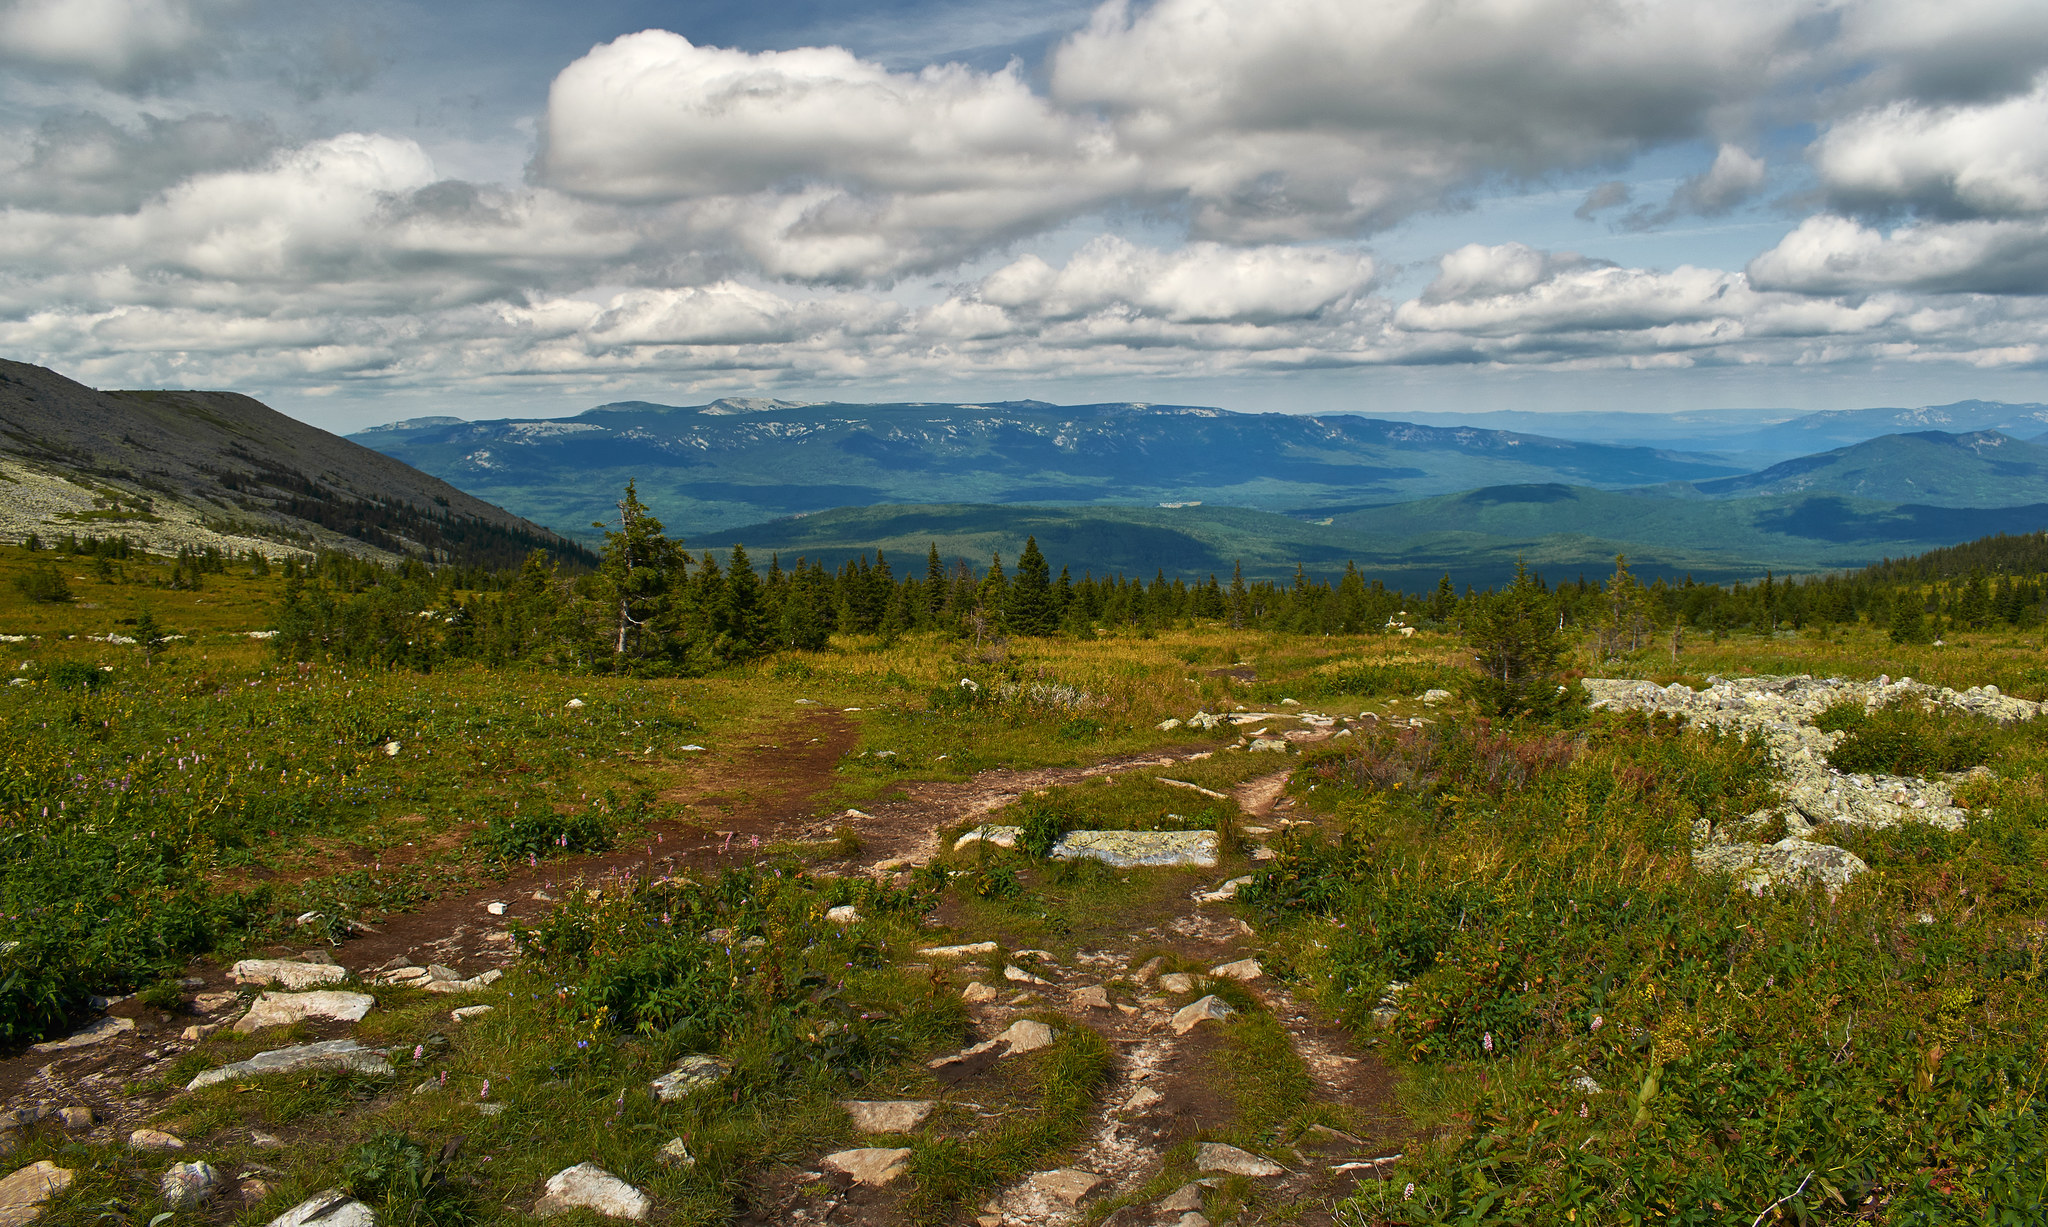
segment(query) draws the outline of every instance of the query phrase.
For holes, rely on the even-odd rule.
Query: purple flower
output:
[[[1599,1031],[1604,1025],[1604,1017],[1596,1014],[1591,1021],[1590,1028],[1593,1032]]]
[[[1490,1031],[1483,1032],[1482,1041],[1482,1046],[1484,1051],[1490,1054],[1494,1051],[1494,1042]]]

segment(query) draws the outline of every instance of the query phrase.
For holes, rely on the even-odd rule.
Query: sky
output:
[[[1134,400],[1319,413],[1857,406],[2048,398],[2048,5],[2034,0],[1118,0],[1107,3],[753,0],[743,4],[511,0],[276,5],[249,0],[0,0],[0,352],[100,387],[228,387],[338,431],[411,416],[560,416],[613,400]]]

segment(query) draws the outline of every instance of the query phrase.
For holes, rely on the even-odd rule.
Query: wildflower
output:
[[[480,1099],[488,1099],[490,1091],[490,1082],[487,1078],[482,1085],[479,1096]]]
[[[424,1044],[417,1044],[414,1049],[412,1058],[415,1064],[422,1060],[424,1053]]]
[[[1415,1191],[1415,1186],[1413,1182],[1406,1183],[1403,1193],[1403,1200],[1411,1200]]]
[[[1599,1031],[1604,1025],[1604,1017],[1600,1015],[1595,1015],[1590,1024],[1590,1029],[1595,1032]]]
[[[1582,1102],[1578,1109],[1578,1116],[1582,1119],[1588,1118],[1589,1113],[1587,1104]]]
[[[1483,1032],[1482,1041],[1482,1048],[1486,1053],[1491,1054],[1494,1049],[1494,1042],[1490,1031]]]

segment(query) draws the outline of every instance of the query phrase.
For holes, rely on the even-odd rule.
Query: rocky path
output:
[[[1126,1199],[1109,1221],[1199,1227],[1219,1180],[1234,1173],[1253,1179],[1298,1222],[1327,1222],[1327,1204],[1400,1147],[1387,1070],[1264,974],[1253,929],[1228,912],[1229,883],[1219,882],[1161,914],[1132,916],[1127,930],[1099,935],[1064,964],[1045,951],[1008,951],[1002,978],[962,985],[978,1032],[992,1041],[969,1066],[1023,1053],[1044,1023],[1095,1031],[1111,1046],[1114,1067],[1074,1148],[1061,1163],[997,1191],[975,1212],[981,1227],[1076,1221],[1102,1198]],[[508,923],[543,912],[569,881],[602,875],[718,868],[760,844],[823,839],[844,823],[860,834],[861,853],[819,871],[889,875],[939,854],[938,831],[992,814],[1030,790],[1207,757],[1215,748],[1121,757],[1082,767],[987,771],[965,782],[916,782],[869,813],[819,813],[834,768],[854,742],[854,727],[836,711],[803,713],[774,745],[742,758],[686,796],[702,822],[658,824],[643,845],[514,871],[506,880],[379,923],[336,951],[282,948],[229,967],[198,969],[186,985],[195,1014],[177,1015],[122,1000],[86,1032],[0,1062],[1,1131],[58,1126],[84,1139],[165,1153],[164,1198],[192,1206],[234,1193],[253,1202],[270,1193],[261,1175],[217,1171],[144,1123],[178,1092],[135,1092],[217,1028],[297,1024],[307,1041],[258,1054],[253,1064],[204,1075],[242,1077],[278,1069],[375,1068],[386,1058],[350,1038],[372,998],[348,990],[351,983],[402,983],[447,995],[454,1009],[514,958]],[[1230,1011],[1209,990],[1226,979],[1243,984],[1280,1025],[1314,1079],[1317,1097],[1365,1135],[1326,1130],[1264,1156],[1203,1143],[1189,1179],[1162,1196],[1129,1200],[1160,1177],[1174,1148],[1232,1128],[1239,1113],[1216,1057]],[[815,1166],[763,1184],[759,1222],[900,1222],[897,1200],[871,1195],[901,1174],[901,1158],[885,1147],[816,1157]],[[628,1218],[647,1213],[644,1196],[595,1168],[557,1173],[541,1199],[562,1208],[587,1206]],[[1283,768],[1239,785],[1233,792],[1254,838],[1292,821]],[[0,1188],[1,1217],[25,1224],[65,1178],[34,1168]],[[345,1223],[364,1208],[329,1190],[291,1213]],[[823,1178],[850,1192],[822,1203],[802,1187]],[[948,1097],[974,1110],[974,1071]],[[1257,735],[1294,715],[1259,713]],[[1308,741],[1333,735],[1328,724],[1305,726]],[[1161,950],[1184,969],[1162,973]]]

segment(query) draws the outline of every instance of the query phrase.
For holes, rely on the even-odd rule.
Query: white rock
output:
[[[589,1209],[602,1216],[632,1220],[645,1220],[652,1205],[646,1195],[626,1182],[587,1161],[557,1173],[548,1180],[545,1195],[535,1204],[534,1213],[537,1217],[548,1217],[575,1209]]]
[[[987,824],[970,829],[955,840],[953,846],[956,852],[971,844],[984,841],[995,846],[1005,848],[1015,848],[1022,834],[1021,826]]]
[[[489,915],[496,917],[507,915],[508,906],[505,902],[494,901],[486,904],[485,909]]]
[[[1235,1013],[1231,1008],[1213,995],[1208,995],[1183,1007],[1175,1013],[1170,1024],[1176,1034],[1185,1034],[1201,1023],[1209,1021],[1221,1021]]]
[[[1424,692],[1420,700],[1426,704],[1435,705],[1450,700],[1453,696],[1449,690],[1433,688]]]
[[[492,969],[470,978],[459,980],[433,979],[420,986],[429,992],[440,994],[477,992],[485,989],[502,977],[503,973],[501,969]]]
[[[269,1227],[376,1227],[375,1213],[368,1206],[339,1189],[328,1189],[312,1196],[271,1221]]]
[[[451,1018],[458,1023],[481,1015],[490,1012],[495,1008],[491,1005],[484,1004],[461,1007],[451,1010]]]
[[[1200,1184],[1189,1182],[1181,1186],[1155,1206],[1157,1210],[1167,1213],[1177,1213],[1200,1210],[1203,1204],[1204,1189]]]
[[[1005,979],[1015,983],[1042,986],[1050,985],[1050,981],[1027,971],[1013,964],[1005,965],[1004,972]]]
[[[1282,1175],[1285,1169],[1267,1159],[1226,1144],[1210,1142],[1199,1145],[1197,1153],[1197,1169],[1206,1172],[1220,1172],[1251,1177],[1268,1177]]]
[[[1082,987],[1073,991],[1072,998],[1077,1005],[1097,1009],[1112,1009],[1112,1003],[1104,986],[1098,984]]]
[[[1194,900],[1197,904],[1218,903],[1234,900],[1242,888],[1251,884],[1255,879],[1248,875],[1226,881],[1212,891],[1197,892],[1194,896]]]
[[[666,1165],[685,1168],[695,1167],[696,1161],[683,1140],[679,1137],[672,1139],[661,1147],[657,1153],[657,1159]]]
[[[564,705],[570,709],[579,709],[586,706],[585,702],[579,698],[572,698]]]
[[[103,1017],[77,1032],[58,1040],[41,1043],[32,1046],[32,1051],[39,1053],[49,1053],[97,1044],[135,1030],[135,1020],[118,1017]]]
[[[1047,1024],[1031,1019],[1019,1019],[996,1038],[1010,1043],[1009,1054],[1014,1055],[1029,1052],[1048,1046],[1054,1042],[1054,1033]]]
[[[167,1132],[146,1128],[133,1130],[127,1140],[128,1147],[132,1149],[158,1151],[185,1149],[185,1144],[183,1140]]]
[[[1247,958],[1215,967],[1210,971],[1213,975],[1243,982],[1258,980],[1263,974],[1263,966],[1255,959]]]
[[[202,1159],[194,1162],[173,1164],[160,1178],[160,1192],[165,1202],[174,1207],[196,1206],[212,1199],[220,1181],[219,1171]]]
[[[856,908],[851,905],[840,905],[829,909],[825,915],[827,921],[840,925],[850,925],[858,922],[861,918]]]
[[[375,1004],[375,999],[367,994],[330,990],[293,993],[265,992],[234,1027],[238,1033],[247,1034],[265,1027],[290,1025],[310,1018],[352,1023],[361,1021]]]
[[[1124,1112],[1142,1112],[1163,1101],[1164,1097],[1162,1093],[1150,1087],[1141,1087],[1128,1098],[1121,1107]]]
[[[187,1084],[187,1090],[194,1090],[217,1083],[242,1078],[313,1069],[348,1069],[371,1074],[387,1074],[392,1071],[383,1051],[365,1048],[353,1039],[341,1039],[291,1047],[263,1053],[244,1061],[200,1073]]]
[[[864,1186],[877,1187],[889,1184],[906,1173],[912,1151],[908,1148],[859,1148],[834,1153],[823,1157],[819,1167],[828,1172],[843,1175]]]
[[[1183,866],[1214,867],[1218,860],[1220,841],[1216,831],[1073,831],[1061,838],[1050,851],[1051,858],[1059,860],[1093,858],[1118,868]]]
[[[0,1227],[22,1227],[38,1217],[47,1201],[67,1190],[75,1177],[74,1170],[62,1168],[47,1159],[18,1169],[0,1181]]]
[[[275,985],[292,990],[309,989],[342,982],[348,973],[340,965],[328,963],[309,963],[292,960],[241,960],[232,965],[227,976],[233,982],[246,984]]]
[[[862,1133],[879,1134],[900,1134],[914,1131],[931,1113],[936,1105],[930,1100],[886,1101],[868,1101],[848,1100],[840,1104],[848,1112],[856,1129]]]
[[[924,956],[938,958],[966,958],[993,953],[997,950],[997,944],[993,940],[959,945],[925,948],[919,952]]]
[[[1274,752],[1285,753],[1289,748],[1289,742],[1283,738],[1255,738],[1248,747],[1251,752]]]
[[[1599,1082],[1588,1075],[1580,1074],[1570,1079],[1567,1084],[1570,1089],[1578,1093],[1588,1095],[1596,1095],[1602,1093],[1605,1089]]]
[[[708,1055],[695,1055],[684,1058],[673,1070],[657,1078],[650,1084],[657,1097],[664,1102],[677,1100],[715,1084],[730,1072],[731,1064],[720,1058]]]
[[[962,992],[962,999],[971,1004],[977,1004],[993,1000],[1001,996],[1000,991],[979,982],[970,982]]]
[[[397,757],[401,751],[401,743],[395,740],[383,744],[382,750],[389,757]]]
[[[1193,977],[1185,973],[1174,972],[1160,975],[1157,981],[1159,988],[1163,991],[1175,994],[1184,994],[1192,991],[1195,985]]]

